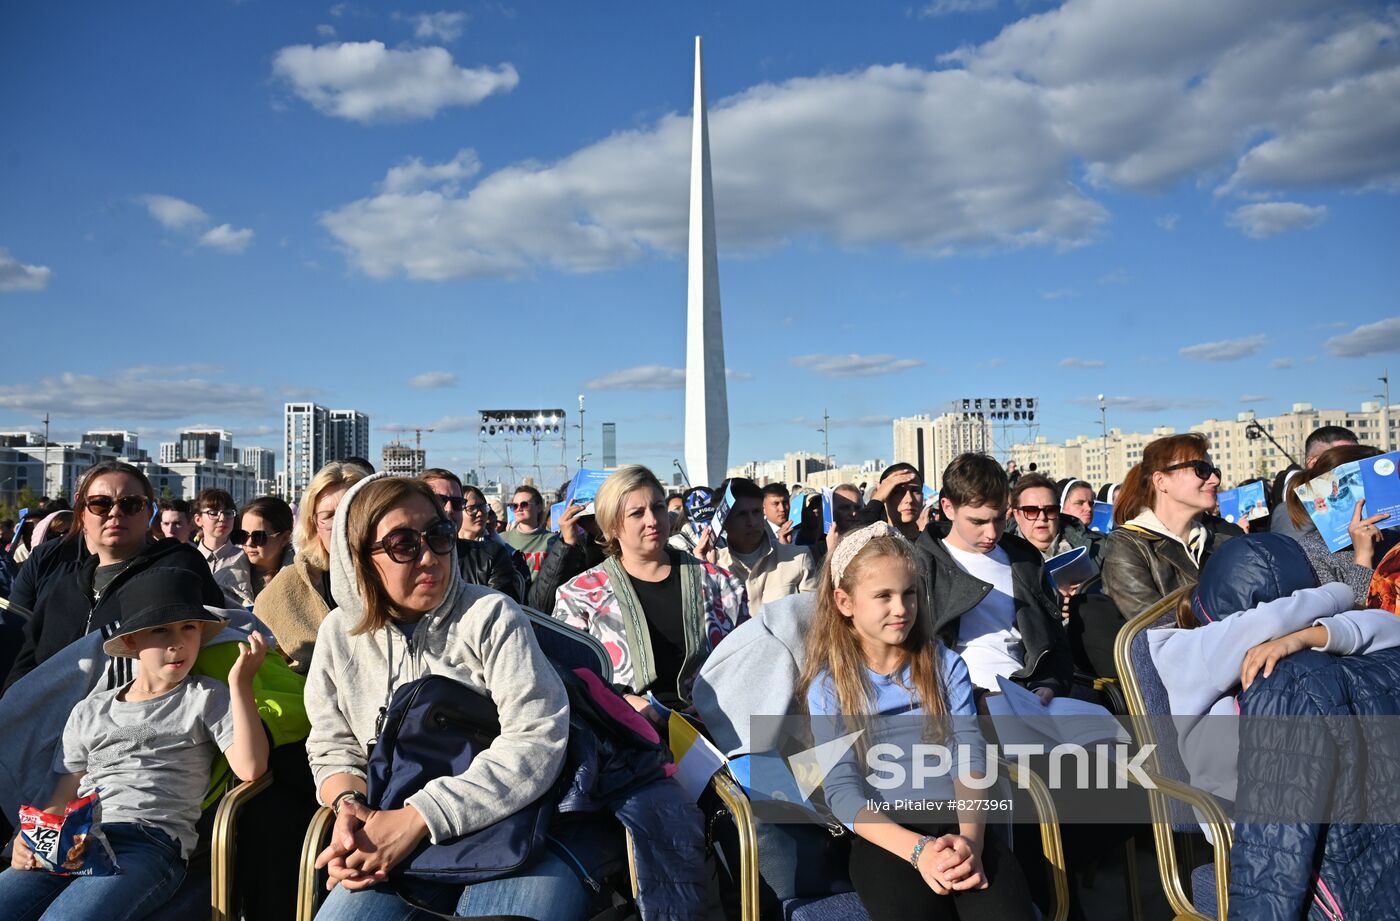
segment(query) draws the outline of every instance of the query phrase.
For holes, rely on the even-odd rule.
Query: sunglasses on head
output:
[[[1191,469],[1200,480],[1204,481],[1213,476],[1220,479],[1221,473],[1219,468],[1203,460],[1194,460],[1174,464],[1164,468],[1164,472],[1169,472],[1181,469]]]
[[[280,531],[270,532],[263,530],[248,531],[241,529],[237,529],[232,532],[229,539],[231,543],[237,546],[247,545],[256,548],[260,548],[266,545],[269,539],[280,535],[286,532]]]
[[[144,511],[150,500],[144,496],[125,496],[118,498],[107,496],[90,496],[85,498],[84,504],[87,509],[100,517],[105,517],[110,514],[115,506],[120,515],[127,516],[136,515]]]
[[[1054,505],[1040,506],[1027,505],[1016,507],[1015,511],[1023,515],[1026,519],[1032,521],[1037,520],[1043,516],[1047,519],[1051,519],[1058,518],[1060,511],[1059,507]]]
[[[440,520],[421,532],[409,527],[393,529],[382,539],[371,546],[374,553],[382,549],[392,561],[402,564],[414,563],[421,558],[424,544],[435,554],[441,556],[453,551],[456,545],[456,529],[451,521]]]

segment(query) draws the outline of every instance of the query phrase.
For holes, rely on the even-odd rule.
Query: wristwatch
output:
[[[935,840],[935,836],[929,835],[924,835],[919,838],[913,849],[910,859],[910,863],[913,868],[918,870],[918,861],[921,854],[926,845],[931,841]]]
[[[348,799],[354,799],[358,801],[362,804],[367,804],[367,800],[364,794],[356,790],[346,790],[335,797],[330,806],[334,815],[338,817],[343,802]]]

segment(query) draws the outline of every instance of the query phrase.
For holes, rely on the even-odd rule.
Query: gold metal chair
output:
[[[212,921],[237,921],[236,867],[237,847],[235,832],[238,816],[248,802],[272,783],[272,772],[265,772],[259,779],[242,783],[228,791],[220,800],[212,827],[210,848]]]
[[[1161,884],[1177,920],[1209,921],[1192,903],[1183,880],[1189,876],[1190,868],[1181,866],[1173,837],[1173,822],[1169,800],[1175,800],[1194,808],[1211,830],[1218,920],[1226,921],[1229,877],[1229,855],[1233,840],[1231,824],[1216,801],[1208,794],[1178,780],[1164,776],[1155,750],[1144,762],[1146,768],[1143,772],[1155,786],[1146,790],[1152,817],[1153,836]],[[1191,589],[1184,587],[1132,619],[1120,630],[1115,642],[1114,656],[1138,745],[1158,744],[1150,717],[1156,714],[1149,713],[1131,653],[1133,640],[1150,626],[1174,611],[1180,599]]]
[[[1051,914],[1043,921],[1065,921],[1069,907],[1069,890],[1065,855],[1055,806],[1047,785],[1033,771],[1024,772],[1026,792],[1031,799],[1039,821],[1042,848],[1054,896],[1054,904]],[[1022,781],[1022,773],[1010,762],[998,758],[1000,765],[1010,779],[1019,785]]]

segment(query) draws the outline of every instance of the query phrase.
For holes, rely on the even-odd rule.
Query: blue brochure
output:
[[[822,501],[823,533],[828,532],[832,529],[834,521],[832,507],[834,492],[834,488],[824,488],[822,491]]]
[[[806,497],[806,493],[801,493],[791,498],[789,517],[795,531],[802,523]]]
[[[1044,563],[1044,568],[1056,590],[1067,590],[1072,587],[1080,585],[1098,575],[1098,567],[1089,556],[1087,547],[1079,547],[1051,558]]]
[[[1352,542],[1348,529],[1357,503],[1366,496],[1359,462],[1353,461],[1339,466],[1295,488],[1295,493],[1309,513],[1330,551],[1335,552],[1350,546]],[[1376,462],[1382,458],[1367,459]]]
[[[1363,511],[1365,518],[1385,513],[1390,517],[1377,524],[1382,529],[1400,526],[1400,473],[1396,472],[1400,464],[1400,452],[1394,452],[1366,459],[1359,462],[1364,486],[1365,505]]]
[[[725,523],[735,502],[731,483],[715,506],[713,515],[710,521],[710,526],[714,533],[714,543],[716,548],[723,548],[726,544],[724,537]]]
[[[594,514],[593,502],[599,487],[609,476],[611,471],[591,469],[580,469],[571,480],[565,495],[565,504],[577,504],[585,506],[584,514]]]
[[[939,491],[934,489],[930,486],[924,485],[922,489],[923,495],[923,502],[925,507],[931,504],[936,503],[939,497]]]
[[[1240,503],[1240,489],[1232,489],[1218,492],[1216,497],[1219,508],[1219,514],[1222,519],[1231,523],[1236,523],[1240,517],[1239,507]]]
[[[567,506],[567,502],[562,502],[554,504],[550,508],[549,530],[558,532],[560,529],[560,519]]]
[[[1089,526],[1090,531],[1106,534],[1113,529],[1113,513],[1114,507],[1111,503],[1095,501],[1093,507],[1093,517]]]

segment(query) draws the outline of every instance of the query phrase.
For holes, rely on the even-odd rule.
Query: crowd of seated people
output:
[[[106,461],[85,472],[68,503],[47,501],[7,524],[0,562],[0,721],[34,720],[51,688],[67,685],[70,702],[26,730],[24,753],[0,752],[0,803],[21,795],[59,815],[71,798],[99,789],[119,876],[49,875],[5,814],[9,868],[0,873],[0,918],[153,918],[184,882],[201,808],[216,802],[221,770],[247,781],[272,772],[278,814],[295,814],[301,828],[275,830],[285,844],[240,857],[239,868],[267,881],[243,906],[248,921],[291,916],[301,831],[318,804],[334,810],[334,826],[316,861],[330,881],[318,918],[391,918],[498,915],[574,921],[602,910],[588,854],[539,845],[507,872],[430,877],[412,871],[419,857],[576,792],[580,739],[599,712],[636,734],[608,756],[663,744],[677,712],[734,758],[756,752],[747,724],[755,716],[807,715],[858,721],[895,713],[920,718],[935,735],[951,716],[983,714],[1009,681],[1048,706],[1107,673],[1100,653],[1124,625],[1174,595],[1187,599],[1149,634],[1152,653],[1178,715],[1238,714],[1243,694],[1307,649],[1338,657],[1386,656],[1400,641],[1395,609],[1396,533],[1358,502],[1343,550],[1330,550],[1295,487],[1380,452],[1330,427],[1310,438],[1304,465],[1278,474],[1265,514],[1233,523],[1219,516],[1220,473],[1201,434],[1168,435],[1147,445],[1120,485],[1015,472],[983,453],[955,457],[931,492],[914,466],[896,463],[872,483],[804,489],[737,478],[671,495],[645,466],[613,470],[589,505],[563,505],[551,524],[545,494],[528,482],[496,502],[445,468],[408,478],[384,475],[355,457],[326,464],[298,497],[259,496],[240,505],[225,490],[207,489],[190,502],[160,499],[137,467]],[[868,806],[866,781],[844,761],[822,786],[825,814],[845,829],[838,869],[871,917],[1031,918],[1046,910],[1036,862],[968,808],[944,821],[907,821]],[[376,801],[374,754],[398,690],[430,675],[451,679],[494,705],[489,737],[463,770],[429,777],[394,807]],[[610,677],[585,708],[570,673],[545,656],[530,617],[594,639],[609,659]],[[1190,781],[1229,802],[1237,796],[1235,749],[1202,731],[1181,739]],[[1046,562],[1083,548],[1094,574],[1066,587],[1047,577]],[[674,917],[703,917],[694,897],[642,888],[643,918],[664,902]],[[953,778],[941,796],[970,803],[985,795]],[[709,833],[701,809],[674,813]],[[648,779],[675,797],[677,780]],[[247,821],[277,825],[267,809]]]

